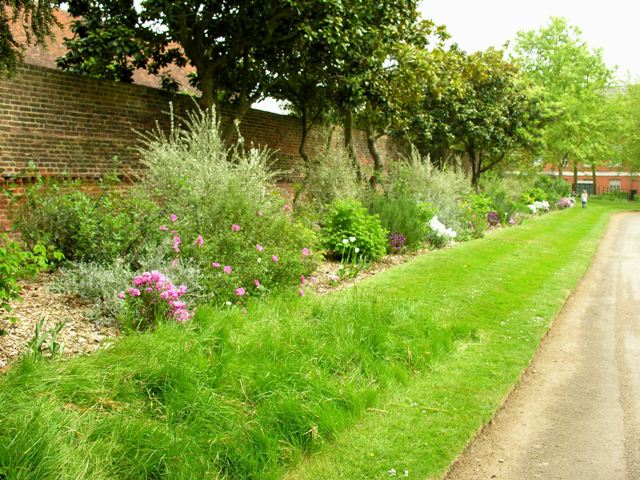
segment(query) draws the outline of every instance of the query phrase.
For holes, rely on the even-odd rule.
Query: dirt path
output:
[[[622,214],[614,217],[589,271],[556,321],[527,372],[502,409],[455,464],[446,479],[464,480],[487,479],[518,480],[539,479],[596,480],[640,479],[640,214]]]

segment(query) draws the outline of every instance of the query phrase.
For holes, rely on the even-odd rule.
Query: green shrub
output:
[[[461,167],[456,169],[446,167],[441,170],[434,167],[427,158],[421,158],[415,149],[411,156],[405,163],[397,162],[390,169],[386,190],[390,196],[395,197],[405,193],[419,203],[427,203],[432,206],[442,222],[462,235],[469,227],[463,202],[472,192],[470,179]]]
[[[395,197],[387,195],[375,195],[370,198],[369,203],[369,209],[370,213],[378,215],[382,225],[387,231],[402,235],[405,240],[404,247],[411,249],[417,248],[425,241],[428,231],[427,223],[433,217],[434,212],[430,205],[426,203],[419,204],[412,198],[404,193]]]
[[[265,150],[245,149],[243,143],[233,148],[228,148],[220,138],[217,119],[213,111],[196,110],[188,114],[181,128],[174,127],[168,136],[159,131],[145,137],[139,152],[148,172],[139,188],[147,196],[158,200],[165,216],[155,229],[162,232],[163,261],[168,262],[173,259],[197,267],[203,274],[202,287],[213,300],[230,301],[246,295],[259,294],[277,287],[299,283],[301,276],[312,272],[319,257],[313,253],[314,232],[295,220],[290,207],[276,190],[274,182],[277,173],[269,168],[270,153]],[[227,274],[220,269],[225,266],[231,267],[233,273]],[[178,252],[174,251],[176,237],[179,241]],[[236,295],[239,288],[245,293]],[[201,237],[201,245],[194,244]]]
[[[571,193],[571,187],[569,183],[560,178],[549,176],[551,175],[539,175],[535,182],[535,187],[540,189],[545,192],[546,198],[551,204],[555,204],[559,198],[569,197]]]
[[[465,209],[465,217],[470,228],[463,234],[461,239],[464,239],[464,234],[465,234],[473,238],[481,238],[486,230],[488,226],[487,216],[490,211],[493,211],[493,203],[491,198],[484,194],[470,194],[464,203]]]
[[[329,148],[313,158],[308,170],[303,194],[307,202],[312,204],[322,214],[332,202],[339,199],[360,198],[364,189],[363,185],[357,180],[357,173],[348,152],[343,149]]]
[[[517,213],[528,213],[527,203],[522,202],[523,195],[533,187],[533,180],[530,176],[524,175],[512,175],[501,177],[494,174],[487,174],[482,177],[480,185],[481,192],[491,198],[492,203],[499,218],[501,223],[506,224]]]
[[[347,261],[366,260],[376,260],[384,256],[388,242],[387,236],[389,232],[383,228],[377,215],[370,215],[365,207],[358,200],[337,200],[331,206],[326,216],[322,232],[322,245],[327,250]]]
[[[37,244],[30,250],[24,248],[18,242],[12,241],[6,236],[0,237],[0,311],[11,312],[11,307],[10,302],[16,300],[20,300],[20,290],[17,280],[21,278],[31,277],[39,272],[49,268],[48,257],[48,251],[43,245]],[[51,257],[60,260],[62,255],[58,252],[52,252]]]
[[[538,187],[535,187],[530,190],[522,195],[521,201],[526,204],[531,204],[537,201],[541,201],[548,200],[547,195],[545,191]]]
[[[24,196],[18,202],[13,221],[14,226],[29,245],[41,244],[50,246],[64,254],[65,258],[71,261],[98,262],[108,264],[118,257],[134,258],[141,246],[151,241],[154,237],[151,225],[155,227],[153,219],[157,217],[157,208],[153,202],[130,194],[123,194],[106,185],[99,193],[93,196],[82,190],[82,183],[78,181],[68,181],[48,183],[40,181],[27,189]]]

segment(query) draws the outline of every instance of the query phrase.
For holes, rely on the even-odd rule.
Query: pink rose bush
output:
[[[136,329],[146,328],[152,326],[161,320],[171,320],[181,323],[185,323],[191,319],[192,315],[189,311],[186,304],[181,298],[187,291],[187,287],[183,285],[176,286],[162,273],[158,271],[152,271],[143,273],[134,277],[132,282],[133,286],[118,294],[118,297],[124,300],[129,308],[130,326]]]

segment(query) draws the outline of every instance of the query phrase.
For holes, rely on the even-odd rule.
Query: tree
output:
[[[48,0],[0,0],[0,76],[11,75],[22,61],[25,48],[33,44],[45,45],[46,40],[53,36],[53,27],[59,26],[53,14],[53,10],[59,2]],[[24,33],[24,40],[15,37],[11,29],[12,25],[20,25]]]
[[[548,103],[547,107],[555,112],[554,122],[549,122],[544,131],[544,155],[558,166],[560,176],[571,160],[575,163],[581,155],[584,140],[589,138],[594,120],[589,118],[590,113],[597,113],[597,109],[584,107],[592,102],[597,103],[608,87],[612,77],[612,71],[605,66],[600,50],[592,50],[581,38],[580,29],[568,25],[565,19],[552,17],[549,24],[537,31],[521,32],[517,36],[514,52],[514,58],[521,66],[528,78],[542,88]]]

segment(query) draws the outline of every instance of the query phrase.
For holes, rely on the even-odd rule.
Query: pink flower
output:
[[[257,243],[256,248],[259,252],[261,252],[265,249],[264,248],[261,244],[258,244]]]
[[[292,210],[292,208],[289,204],[285,204],[283,207],[283,210],[286,212],[288,212]]]
[[[117,296],[118,296],[119,299],[125,299],[125,293],[126,292],[123,291],[119,292]]]
[[[257,215],[261,217],[265,214],[261,211],[258,211],[257,214]]]
[[[235,289],[235,293],[237,296],[241,296],[245,295],[245,289],[241,287]]]
[[[140,290],[136,288],[130,288],[129,287],[128,292],[131,297],[139,297],[140,295]]]
[[[178,265],[178,260],[179,259],[175,258],[173,259],[171,264],[173,268],[176,268]]]
[[[197,239],[195,240],[194,244],[199,247],[203,245],[204,243],[204,241],[202,235],[198,235]]]
[[[171,214],[170,216],[170,220],[173,222],[175,222],[177,220],[177,216],[175,214]]]
[[[257,287],[255,288],[259,288],[261,285],[260,281],[258,279],[254,279],[253,281],[255,286]]]
[[[299,296],[303,297],[305,295],[305,291],[301,288],[300,290],[299,288],[298,294],[299,292]]]
[[[279,260],[277,256],[276,255],[272,255],[272,257],[271,258],[274,263],[277,263]]]
[[[224,273],[229,275],[233,272],[232,267],[228,266],[224,266],[223,269]]]
[[[241,227],[237,224],[233,224],[231,227],[231,230],[234,231],[240,231]]]
[[[300,278],[300,282],[303,286],[307,281],[304,275],[301,275]]]
[[[151,293],[153,292],[153,288],[151,287],[147,287],[146,290],[147,293]]]
[[[210,265],[214,268],[220,268],[221,264],[217,262],[214,262]]]
[[[175,235],[173,238],[173,250],[177,253],[181,252],[180,251],[179,246],[181,244],[181,240],[179,236]]]
[[[304,249],[303,247],[301,254],[302,252],[302,256],[310,256],[310,252],[309,248],[305,247]]]
[[[163,225],[158,228],[162,231],[168,231],[168,227],[165,225]]]
[[[187,290],[187,286],[185,285],[180,285],[177,290],[177,294],[180,296],[182,296]]]

